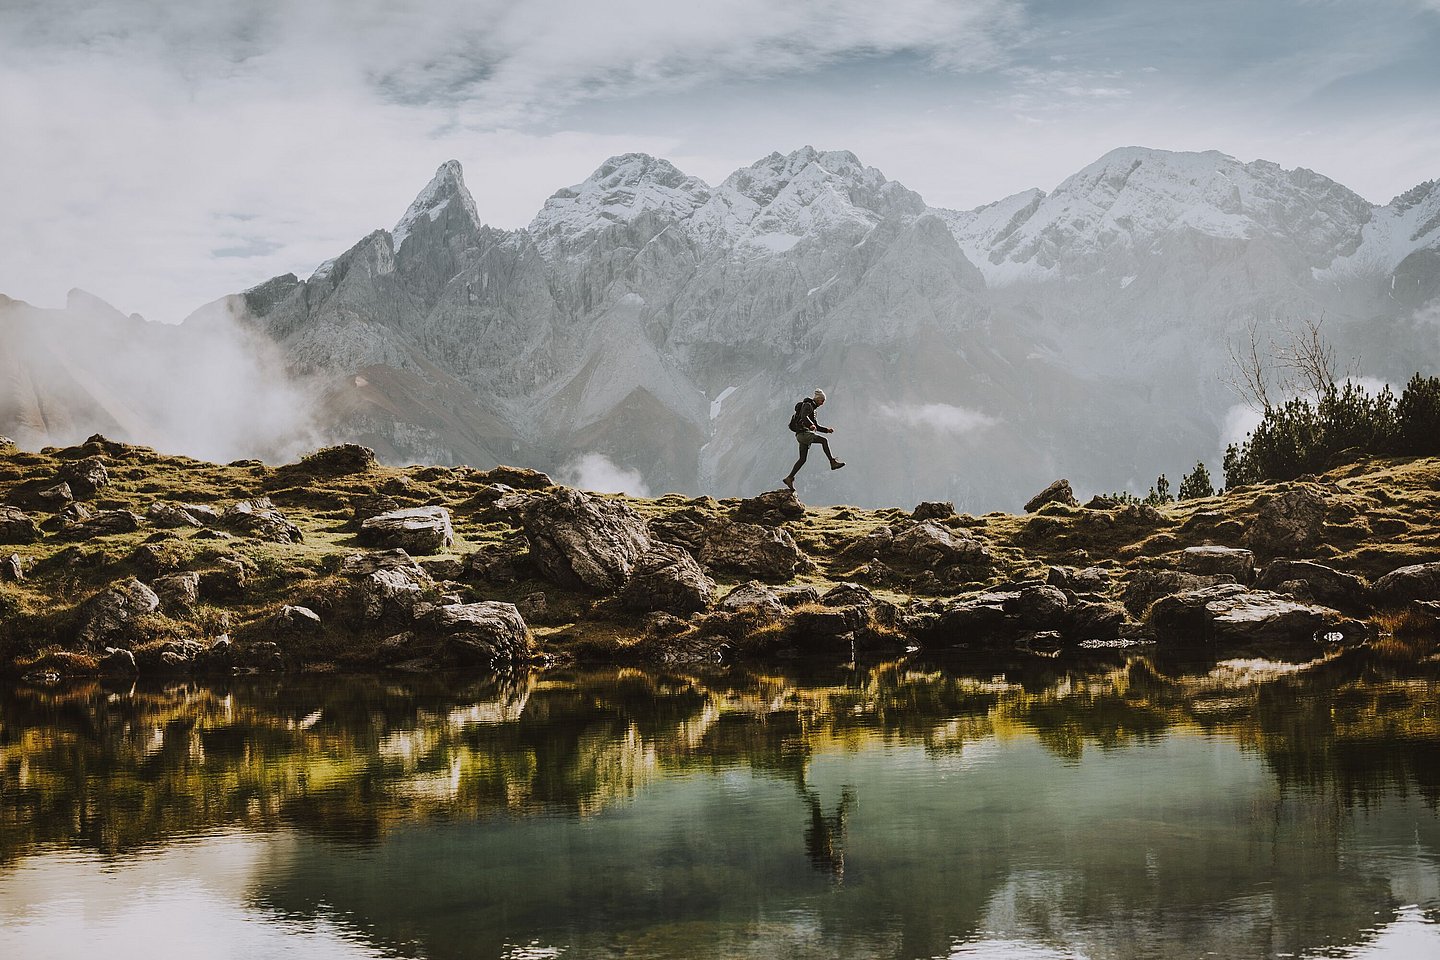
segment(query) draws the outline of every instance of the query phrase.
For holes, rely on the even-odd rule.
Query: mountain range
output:
[[[377,230],[302,279],[289,273],[204,307],[179,327],[133,332],[176,365],[206,349],[207,331],[241,346],[260,383],[269,369],[288,409],[304,406],[306,439],[359,440],[393,462],[523,463],[584,485],[733,496],[774,488],[796,455],[786,425],[795,402],[819,385],[831,398],[821,415],[846,470],[830,473],[818,455],[797,481],[806,500],[875,506],[945,498],[970,511],[1016,507],[1057,475],[1088,491],[1140,488],[1206,459],[1213,469],[1236,420],[1230,353],[1254,325],[1263,335],[1318,318],[1340,357],[1365,376],[1400,383],[1440,353],[1440,185],[1431,180],[1379,207],[1319,173],[1210,153],[1180,153],[1132,147],[1112,151],[1047,192],[1033,189],[966,212],[940,209],[847,152],[806,149],[765,157],[713,186],[660,159],[637,153],[610,158],[583,182],[554,192],[525,230],[486,226],[455,161],[444,163],[391,230]],[[67,442],[92,429],[132,432],[114,409],[144,409],[144,396],[93,371],[110,361],[69,356],[66,397],[53,396],[56,343],[30,335],[27,349],[0,354],[0,430],[24,442]],[[6,329],[58,327],[34,308],[10,300],[0,305]],[[270,421],[246,425],[252,449]],[[119,328],[139,321],[118,316],[92,322]]]

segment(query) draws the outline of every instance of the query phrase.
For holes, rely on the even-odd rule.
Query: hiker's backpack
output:
[[[794,412],[789,422],[789,429],[793,432],[798,433],[803,432],[809,429],[808,422],[808,418],[802,412],[802,407],[807,401],[802,398],[802,401],[795,403]]]

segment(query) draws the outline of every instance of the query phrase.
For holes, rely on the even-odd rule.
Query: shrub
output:
[[[1215,492],[1208,470],[1203,462],[1197,462],[1193,471],[1183,479],[1179,488],[1178,496],[1181,501],[1213,496]]]
[[[1440,455],[1440,377],[1423,377],[1417,372],[1407,384],[1397,404],[1398,435],[1396,441],[1396,453],[1415,456]]]

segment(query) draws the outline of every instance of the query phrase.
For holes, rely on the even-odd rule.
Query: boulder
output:
[[[1138,625],[1131,618],[1123,605],[1111,602],[1078,600],[1069,608],[1069,635],[1078,641],[1108,639],[1113,639],[1129,632]]]
[[[1033,584],[1007,594],[1002,601],[1002,608],[1007,615],[1017,620],[1020,626],[1031,629],[1063,629],[1067,624],[1066,618],[1070,604],[1066,594],[1058,588],[1047,584]]]
[[[795,585],[776,588],[774,592],[783,606],[790,608],[794,608],[820,602],[821,596],[817,588],[807,585]]]
[[[75,499],[88,499],[94,496],[99,489],[109,484],[110,480],[104,459],[98,456],[92,456],[63,465],[57,474],[57,481],[68,484]]]
[[[471,478],[479,482],[492,485],[501,484],[521,490],[537,491],[553,486],[553,481],[547,474],[533,470],[502,465],[477,474]]]
[[[37,492],[36,497],[45,507],[53,512],[57,512],[73,501],[75,497],[69,484],[64,481]]]
[[[362,543],[379,547],[404,549],[410,554],[434,554],[453,545],[454,535],[449,510],[440,506],[428,506],[397,510],[367,519],[361,525],[359,537]]]
[[[26,579],[24,573],[25,565],[21,557],[17,553],[12,553],[0,560],[0,582],[22,582]]]
[[[669,544],[654,542],[651,547],[636,563],[620,596],[621,605],[628,609],[644,611],[663,611],[675,614],[687,614],[705,610],[710,605],[716,586],[687,550]]]
[[[366,619],[371,621],[398,616],[407,620],[422,597],[424,591],[434,585],[432,579],[403,549],[350,554],[342,561],[340,574],[355,581],[355,594]]]
[[[109,646],[133,646],[137,639],[134,628],[134,620],[138,617],[156,612],[160,604],[159,598],[150,587],[133,577],[116,583],[88,599],[78,610],[79,627],[76,641],[86,649],[96,650]]]
[[[1067,506],[1079,506],[1078,502],[1067,479],[1057,479],[1032,498],[1025,504],[1024,508],[1027,513],[1035,512],[1045,505],[1051,503],[1060,503]]]
[[[778,490],[764,493],[752,498],[742,499],[737,506],[736,515],[741,521],[777,526],[788,520],[802,519],[805,514],[805,507],[791,490]]]
[[[1320,543],[1323,535],[1326,498],[1320,490],[1312,485],[1303,484],[1278,492],[1259,504],[1257,515],[1250,525],[1246,537],[1246,544],[1258,554],[1270,557],[1288,555],[1309,550]]]
[[[694,554],[702,548],[710,526],[716,522],[716,515],[700,508],[688,506],[649,521],[649,529],[652,537],[688,549]]]
[[[353,498],[349,501],[352,511],[352,522],[357,528],[367,520],[402,509],[402,504],[393,497],[385,494],[372,494]]]
[[[1370,592],[1372,602],[1377,606],[1402,606],[1411,601],[1440,600],[1440,562],[1431,562],[1401,567],[1382,576],[1372,584]]]
[[[868,612],[864,607],[838,606],[824,608],[806,607],[795,611],[791,616],[790,635],[797,648],[811,652],[825,651],[848,656],[853,655],[856,633],[868,624]]]
[[[1310,599],[1324,605],[1350,610],[1362,608],[1367,605],[1367,583],[1361,578],[1312,561],[1300,560],[1275,560],[1265,566],[1258,578],[1257,585],[1264,589],[1286,593],[1293,592],[1293,588],[1284,588],[1286,584],[1303,583]]]
[[[821,597],[819,602],[823,605],[829,607],[853,606],[867,609],[876,605],[876,599],[871,591],[859,584],[851,582],[842,582],[829,590]]]
[[[23,511],[15,507],[0,505],[0,543],[11,544],[29,544],[42,538],[42,532],[31,517]]]
[[[139,529],[142,519],[140,515],[127,510],[102,510],[85,520],[67,525],[57,532],[57,538],[67,541],[80,541],[93,539],[97,537],[129,533]]]
[[[1144,617],[1153,603],[1161,598],[1172,594],[1196,590],[1215,585],[1236,583],[1234,577],[1227,575],[1201,575],[1172,570],[1147,570],[1141,569],[1134,574],[1126,586],[1123,597],[1124,605],[1134,617]]]
[[[1184,548],[1180,553],[1178,565],[1182,571],[1199,574],[1227,574],[1234,577],[1237,582],[1248,583],[1254,579],[1255,556],[1253,552],[1247,549],[1208,544]]]
[[[440,607],[432,619],[434,626],[444,636],[447,648],[460,660],[494,669],[510,668],[527,660],[530,654],[530,637],[527,625],[515,606],[508,603],[488,601],[468,604],[451,604]]]
[[[283,629],[295,634],[312,635],[319,633],[322,627],[322,621],[320,616],[308,607],[286,604],[281,609],[276,618],[277,625]]]
[[[772,582],[784,582],[790,580],[806,561],[805,556],[788,532],[780,527],[722,521],[710,530],[699,556],[701,562],[714,569]]]
[[[989,645],[1001,639],[1013,638],[1018,626],[1006,611],[1006,605],[1014,596],[1014,591],[988,591],[952,600],[938,611],[938,616],[927,619],[922,627],[911,626],[912,631],[928,646]]]
[[[734,587],[717,603],[717,609],[722,612],[735,613],[746,611],[755,611],[765,622],[776,622],[785,616],[785,605],[777,592],[759,581],[752,580]]]
[[[607,592],[617,591],[627,581],[635,565],[651,548],[651,540],[645,522],[632,508],[622,502],[594,497],[570,488],[561,487],[547,493],[530,496],[523,509],[523,525],[530,547],[530,557],[544,577],[558,584]]]
[[[880,526],[853,540],[840,551],[839,558],[848,563],[864,563],[877,561],[880,557],[889,555],[895,540],[895,533],[890,526]]]
[[[1222,584],[1160,598],[1152,607],[1148,621],[1160,639],[1231,643],[1312,640],[1318,633],[1334,630],[1355,634],[1357,626],[1334,609],[1303,603],[1268,591],[1250,590],[1238,584]]]
[[[116,647],[106,647],[104,653],[99,662],[99,671],[103,676],[116,677],[134,677],[138,675],[138,671],[135,656],[129,649]]]
[[[218,521],[219,517],[216,511],[211,507],[200,505],[181,504],[164,501],[154,501],[147,510],[146,519],[156,526],[163,528],[202,528]]]
[[[306,456],[300,461],[301,465],[312,472],[333,475],[340,475],[367,472],[378,465],[374,449],[354,443],[344,443],[338,445],[322,448]]]
[[[219,569],[204,572],[199,575],[199,592],[206,601],[230,600],[239,599],[245,595],[249,577],[249,566],[241,559],[230,557],[221,557],[216,560]]]
[[[6,436],[0,436],[0,452],[14,452],[18,447],[14,440]]]
[[[992,558],[989,548],[983,541],[960,534],[933,521],[924,521],[914,525],[895,536],[890,546],[891,555],[909,562],[929,568],[941,567],[954,564],[973,565],[990,565]]]
[[[193,572],[185,572],[157,578],[153,581],[152,586],[160,600],[161,608],[167,615],[183,617],[193,613],[199,603],[200,595],[200,574]]]
[[[297,526],[284,517],[267,496],[240,500],[225,510],[220,519],[223,525],[263,540],[279,543],[298,543],[303,541],[303,535]]]
[[[1111,571],[1103,567],[1092,566],[1078,570],[1069,575],[1066,587],[1078,593],[1087,593],[1098,594],[1107,592],[1112,584],[1112,575]]]
[[[955,517],[956,512],[952,501],[926,501],[917,505],[911,513],[911,518],[916,521],[935,520],[943,520]]]

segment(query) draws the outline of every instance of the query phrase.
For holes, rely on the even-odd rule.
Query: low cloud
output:
[[[995,417],[967,408],[941,403],[913,404],[886,404],[879,405],[877,411],[882,418],[892,420],[913,428],[926,428],[953,435],[971,435],[989,428],[999,422]]]
[[[621,493],[638,497],[648,497],[650,492],[639,471],[626,469],[616,464],[603,454],[590,452],[568,462],[559,471],[560,478],[565,484],[591,492],[604,493]]]

